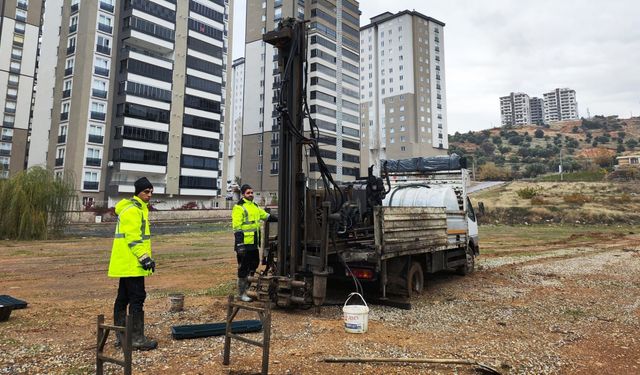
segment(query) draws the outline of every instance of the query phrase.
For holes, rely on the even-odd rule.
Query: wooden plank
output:
[[[444,229],[432,230],[420,230],[418,229],[414,231],[407,231],[390,233],[386,233],[385,243],[394,242],[394,241],[403,240],[429,239],[434,238],[446,239],[447,237]]]

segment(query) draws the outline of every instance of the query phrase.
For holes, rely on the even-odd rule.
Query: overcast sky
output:
[[[595,115],[618,115],[623,118],[640,115],[640,0],[543,0],[527,1],[505,0],[455,0],[432,2],[421,0],[360,0],[361,27],[370,23],[370,18],[386,11],[394,13],[404,10],[414,10],[445,23],[444,34],[446,86],[447,92],[449,133],[486,129],[500,124],[499,97],[514,92],[521,92],[540,97],[544,93],[560,87],[568,87],[576,90],[580,116]],[[244,0],[236,0],[233,55],[235,59],[244,55]]]

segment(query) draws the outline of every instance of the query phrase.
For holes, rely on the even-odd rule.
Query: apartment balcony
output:
[[[16,109],[14,108],[9,108],[5,107],[4,112],[7,113],[14,114],[16,113]]]
[[[22,57],[21,55],[16,54],[12,53],[11,55],[11,59],[21,61]]]
[[[3,135],[0,137],[0,141],[11,142],[13,138],[11,135]]]
[[[277,169],[271,169],[270,172],[271,175],[277,175],[279,174],[279,170]]]
[[[19,86],[19,82],[14,82],[9,80],[8,82],[7,80],[7,83],[8,87],[17,88]]]
[[[96,135],[90,134],[88,137],[88,139],[89,143],[102,144],[103,144],[104,138],[104,136],[100,135]]]
[[[105,68],[98,67],[94,67],[94,72],[95,74],[100,76],[109,77],[109,73],[110,73],[109,69]]]
[[[7,99],[12,100],[17,100],[18,96],[17,94],[7,94],[6,97]]]
[[[98,30],[109,34],[112,34],[113,30],[113,27],[105,24],[99,23],[98,26]]]
[[[13,128],[14,126],[14,122],[9,121],[5,120],[3,120],[3,126],[7,128]]]
[[[88,181],[84,181],[83,184],[83,190],[98,190],[99,188],[99,182]]]
[[[67,121],[69,117],[69,112],[63,112],[61,113],[60,114],[60,120],[63,121]]]
[[[77,31],[77,24],[74,24],[69,26],[69,34],[74,33]]]
[[[71,5],[71,14],[73,14],[77,12],[78,12],[79,8],[79,3]]]
[[[10,165],[5,163],[1,164],[0,165],[0,171],[3,171],[8,172],[10,167]]]
[[[271,142],[271,146],[279,146],[279,139],[272,139]]]
[[[69,55],[75,53],[75,45],[73,46],[69,46],[67,49],[67,55]]]
[[[111,48],[103,45],[97,44],[96,47],[96,51],[103,54],[108,55],[112,54],[111,53]]]
[[[60,144],[65,143],[66,141],[66,135],[64,134],[62,135],[58,135],[57,143]]]
[[[174,43],[175,35],[170,36],[162,34],[158,31],[150,30],[146,30],[139,28],[134,24],[122,31],[122,39],[129,45],[137,49],[148,50],[153,51],[159,54],[168,54],[174,52]]]
[[[22,10],[28,10],[28,3],[20,1],[18,1],[17,4],[17,8],[21,9]]]
[[[21,15],[16,14],[15,19],[16,21],[25,22],[26,22],[26,17],[25,17]]]
[[[87,157],[85,161],[85,165],[87,166],[96,167],[100,167],[101,165],[101,159],[99,158],[93,158]]]
[[[275,154],[272,154],[270,158],[271,161],[278,161],[279,159],[279,155]]]
[[[64,70],[64,75],[67,76],[72,75],[73,73],[73,67],[69,67]]]
[[[92,89],[92,96],[102,98],[107,98],[108,92],[104,90],[97,89],[93,88],[95,89]]]
[[[55,161],[55,167],[60,167],[64,165],[64,158],[56,158]]]
[[[25,34],[25,29],[16,27],[14,28],[14,32],[18,34],[23,35]]]
[[[90,116],[91,119],[103,121],[106,119],[106,113],[102,112],[95,111],[91,111]]]
[[[62,92],[62,96],[63,98],[67,98],[71,96],[71,89],[67,89]]]
[[[101,1],[100,4],[100,9],[101,9],[108,12],[113,13],[114,9],[114,6],[105,2]]]

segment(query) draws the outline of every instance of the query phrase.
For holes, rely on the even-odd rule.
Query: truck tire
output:
[[[409,297],[419,295],[423,292],[424,288],[424,273],[421,264],[418,262],[412,262],[407,275],[407,282],[406,287],[407,293]]]
[[[465,276],[470,274],[474,271],[475,267],[475,255],[472,242],[467,245],[465,254],[466,258],[465,264],[457,268],[456,271],[459,275]]]

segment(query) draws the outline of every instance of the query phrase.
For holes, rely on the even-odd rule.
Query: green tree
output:
[[[537,138],[539,139],[544,137],[544,131],[541,129],[536,129],[534,133],[535,138]]]
[[[0,194],[3,198],[0,202],[0,238],[23,240],[38,239],[46,239],[50,234],[57,235],[62,234],[67,221],[66,213],[75,197],[73,186],[73,182],[70,178],[64,179],[55,178],[52,172],[42,168],[35,167],[19,173],[10,179],[0,181]]]

